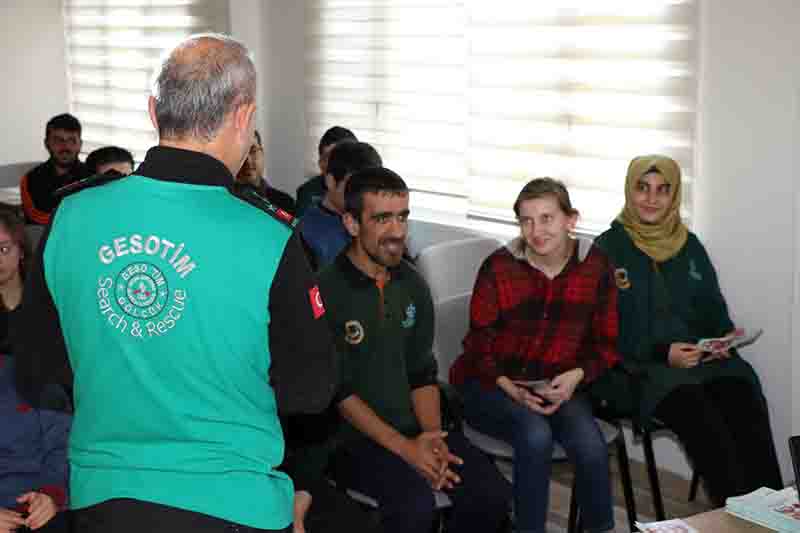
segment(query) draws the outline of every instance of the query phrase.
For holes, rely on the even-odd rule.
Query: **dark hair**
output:
[[[11,208],[0,208],[0,226],[6,229],[11,236],[14,243],[19,247],[22,252],[22,256],[19,267],[21,277],[24,279],[29,264],[32,259],[32,250],[25,229],[25,222],[23,217]],[[6,310],[5,304],[0,296],[0,309]]]
[[[99,167],[110,163],[125,162],[130,163],[132,168],[134,165],[134,160],[132,154],[128,150],[115,146],[106,146],[93,151],[88,155],[85,163],[91,173],[97,173]]]
[[[256,130],[258,129],[254,130],[254,135],[258,146],[263,146],[261,136],[258,130]]]
[[[81,122],[74,116],[68,113],[64,113],[53,117],[46,123],[46,138],[54,128],[72,132],[77,132],[80,137],[82,130]]]
[[[382,159],[374,147],[367,143],[352,141],[345,141],[336,144],[331,151],[328,159],[327,172],[333,176],[335,183],[339,183],[348,176],[362,169],[382,166]]]
[[[515,215],[518,217],[521,203],[528,200],[540,198],[547,196],[552,196],[556,199],[560,209],[565,214],[569,216],[577,215],[578,211],[572,207],[571,201],[566,187],[561,181],[548,177],[544,177],[535,179],[527,183],[520,192],[515,202],[513,207]]]
[[[340,142],[345,140],[358,141],[358,139],[352,131],[346,128],[339,126],[334,126],[325,131],[319,142],[318,151],[321,154],[326,147]]]
[[[364,205],[364,194],[384,192],[397,195],[408,194],[408,187],[402,178],[392,170],[382,167],[372,167],[357,171],[351,176],[345,188],[345,211],[353,216],[356,220],[360,221]]]

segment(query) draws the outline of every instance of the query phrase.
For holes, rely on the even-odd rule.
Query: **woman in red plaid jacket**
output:
[[[514,495],[518,532],[544,532],[547,512],[553,442],[561,444],[576,467],[577,496],[587,532],[611,531],[614,526],[607,446],[593,416],[590,404],[581,392],[584,386],[619,361],[616,345],[618,335],[616,289],[607,257],[589,241],[571,237],[578,215],[563,184],[547,177],[533,180],[523,188],[513,206],[522,234],[487,258],[479,271],[470,306],[470,329],[464,341],[464,352],[450,370],[450,381],[462,391],[465,399],[464,418],[476,429],[510,443],[514,450]]]

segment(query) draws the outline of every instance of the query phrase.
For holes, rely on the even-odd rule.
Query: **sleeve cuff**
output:
[[[670,344],[666,343],[658,343],[653,346],[653,356],[655,360],[664,362],[668,362]]]
[[[337,405],[349,397],[354,395],[355,391],[352,387],[348,386],[340,385],[334,397],[334,404]]]
[[[436,372],[436,368],[423,370],[422,372],[411,374],[409,376],[409,385],[412,391],[413,390],[431,385],[437,385],[438,383]]]
[[[59,509],[60,510],[65,508],[67,502],[66,491],[64,487],[56,485],[46,485],[39,488],[38,491],[47,495],[51,497]]]
[[[595,380],[599,374],[598,370],[597,365],[590,363],[592,362],[584,361],[578,365],[578,368],[581,368],[584,373],[581,381],[578,386],[579,388],[587,385]]]

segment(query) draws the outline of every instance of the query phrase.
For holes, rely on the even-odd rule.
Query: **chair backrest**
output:
[[[472,291],[479,268],[485,259],[502,245],[499,240],[487,237],[474,237],[459,240],[440,243],[424,249],[419,255],[416,262],[417,268],[428,283],[434,302],[449,297]]]
[[[39,163],[37,162],[18,162],[20,163],[15,163],[0,165],[0,188],[19,188],[20,179],[24,174]]]
[[[416,260],[416,259],[423,250],[431,246],[444,242],[482,236],[481,234],[471,229],[458,227],[416,219],[410,219],[408,223],[408,236],[407,243],[409,255]]]
[[[433,350],[439,367],[438,376],[440,381],[448,382],[448,375],[450,367],[458,356],[462,354],[462,342],[469,329],[469,308],[471,297],[471,292],[466,292],[434,302],[435,327]]]

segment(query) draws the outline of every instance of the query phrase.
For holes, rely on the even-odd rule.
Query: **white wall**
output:
[[[261,53],[257,60],[257,67],[260,71],[259,83],[263,89],[263,97],[260,101],[262,133],[265,149],[267,176],[273,185],[294,195],[296,187],[304,181],[303,165],[305,136],[304,99],[304,71],[305,67],[304,42],[304,2],[298,1],[267,0],[263,2],[256,0],[231,0],[231,10],[232,34]]]
[[[759,343],[744,353],[760,375],[770,406],[775,439],[785,479],[792,479],[786,439],[800,428],[800,421],[792,405],[800,406],[800,385],[793,385],[793,377],[800,373],[794,354],[800,349],[792,323],[799,317],[795,295],[798,237],[794,196],[798,170],[798,118],[800,114],[800,66],[796,54],[800,47],[800,4],[794,0],[774,0],[766,3],[743,0],[709,0],[702,3],[702,58],[699,180],[697,196],[698,230],[716,265],[736,324],[766,329]]]
[[[793,338],[792,345],[793,349],[792,364],[793,369],[792,386],[792,435],[800,435],[800,358],[796,355],[800,348],[800,326],[796,323],[800,317],[800,244],[797,243],[800,239],[800,186],[795,181],[795,207],[794,211],[795,221],[795,232],[794,236],[795,246],[795,281],[793,297],[794,297],[792,316],[793,320]],[[795,120],[795,145],[800,144],[800,108]],[[800,101],[800,93],[795,98]],[[795,480],[800,482],[800,478]]]
[[[268,95],[265,103],[267,108],[266,119],[270,137],[267,147],[268,176],[276,185],[294,195],[295,188],[305,180],[303,167],[306,130],[304,111],[305,99],[305,67],[304,2],[296,1],[286,2],[278,0],[271,0],[265,3],[266,41],[269,70],[267,76]]]
[[[230,0],[229,7],[229,21],[231,34],[244,43],[250,50],[257,68],[257,112],[256,116],[257,128],[262,136],[262,144],[267,133],[265,119],[266,113],[265,96],[268,92],[266,85],[266,74],[269,70],[269,65],[266,59],[265,49],[265,32],[262,31],[264,18],[264,3],[259,0]]]
[[[45,123],[53,116],[68,110],[65,52],[65,41],[60,0],[15,0],[0,3],[0,72],[4,74],[0,87],[0,115],[4,120],[2,141],[0,145],[0,164],[47,159],[48,155],[43,145]]]

